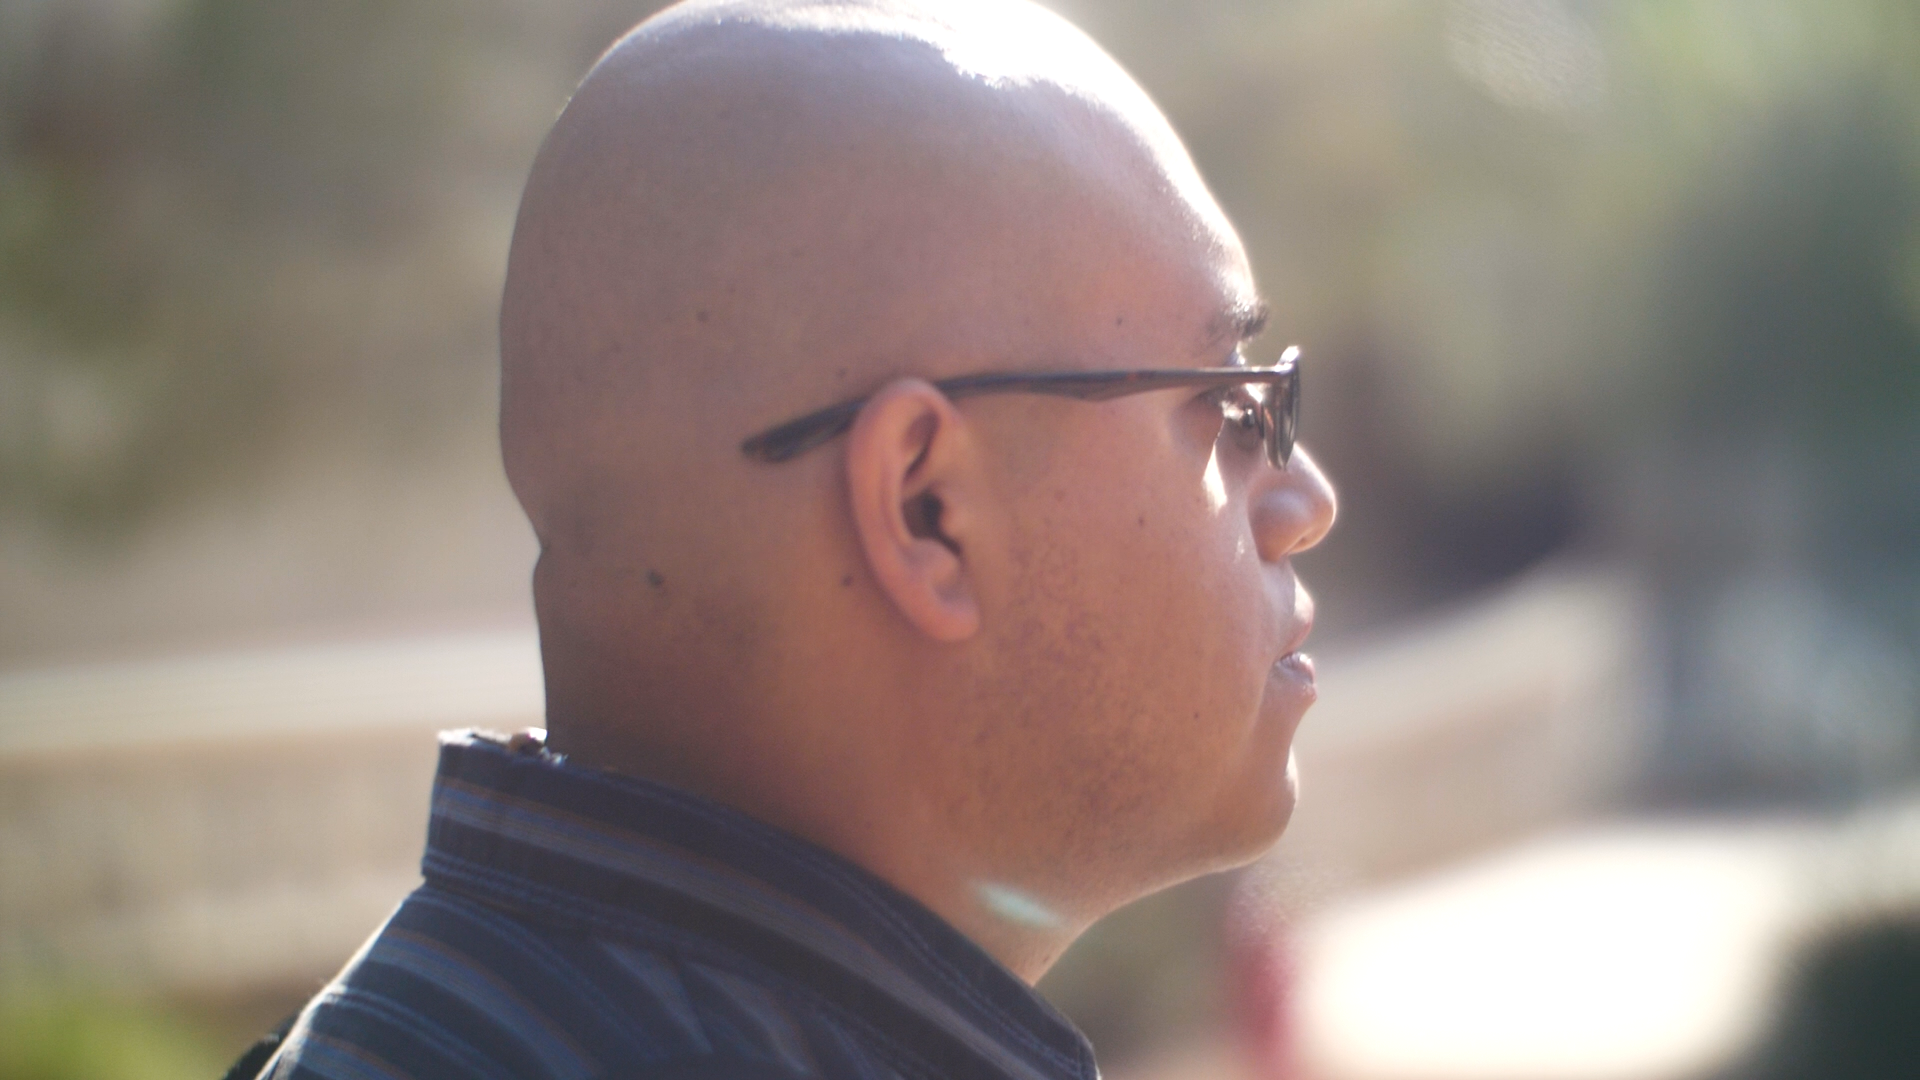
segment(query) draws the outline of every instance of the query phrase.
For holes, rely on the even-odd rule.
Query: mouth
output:
[[[1295,681],[1302,682],[1310,686],[1315,683],[1316,673],[1312,657],[1304,651],[1296,650],[1283,655],[1273,666],[1273,671]]]
[[[1310,687],[1314,684],[1316,675],[1313,660],[1303,649],[1313,624],[1309,621],[1304,622],[1287,646],[1287,650],[1272,666],[1273,671],[1294,681],[1303,683]]]

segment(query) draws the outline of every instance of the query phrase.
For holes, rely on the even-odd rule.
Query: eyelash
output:
[[[1257,425],[1248,426],[1244,418],[1251,415],[1251,411],[1244,405],[1236,404],[1234,398],[1245,393],[1245,388],[1241,386],[1228,386],[1207,392],[1200,396],[1219,412],[1222,426],[1221,435],[1243,433],[1251,441],[1243,443],[1243,448],[1257,448],[1260,443]],[[1241,410],[1239,417],[1234,414],[1235,408]]]

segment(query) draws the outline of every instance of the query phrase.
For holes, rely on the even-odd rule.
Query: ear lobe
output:
[[[979,629],[979,610],[964,544],[971,525],[966,481],[972,453],[963,420],[947,398],[924,379],[901,379],[887,385],[866,402],[849,431],[845,459],[853,527],[876,583],[909,622],[933,640],[953,643],[970,637]]]

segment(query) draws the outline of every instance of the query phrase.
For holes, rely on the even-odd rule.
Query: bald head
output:
[[[584,624],[614,596],[660,610],[667,595],[702,601],[666,621],[610,614],[630,646],[664,635],[689,645],[687,621],[725,620],[723,649],[760,630],[768,561],[812,499],[800,468],[774,479],[736,451],[743,436],[793,414],[872,390],[889,377],[1024,367],[1102,366],[1126,337],[1125,313],[1088,305],[1090,279],[1122,276],[1199,236],[1230,245],[1232,236],[1165,121],[1128,77],[1082,33],[1031,3],[796,3],[720,1],[675,6],[615,44],[587,77],[541,150],[526,191],[511,254],[502,316],[503,442],[508,472],[546,551],[543,614]]]
[[[961,870],[910,864],[931,849],[1024,882],[1074,864],[1090,897],[1060,902],[1079,914],[1128,897],[1153,875],[1190,873],[1220,851],[1167,868],[1188,835],[1132,828],[1158,778],[1127,773],[1154,750],[1079,721],[1079,713],[1132,727],[1250,705],[1168,683],[1164,709],[1114,679],[1166,633],[1214,663],[1219,633],[1248,629],[1196,610],[1190,631],[1167,610],[1202,596],[1204,575],[1142,591],[1132,612],[1099,610],[1117,591],[1101,573],[1137,573],[1141,547],[1071,554],[1067,539],[1110,528],[1079,512],[1109,513],[1180,558],[1211,552],[1251,579],[1208,586],[1244,605],[1261,571],[1242,503],[1261,473],[1230,492],[1231,469],[1209,458],[1222,421],[1218,403],[1171,397],[1073,410],[1028,399],[983,399],[960,412],[924,380],[985,371],[1205,366],[1229,362],[1254,302],[1243,251],[1163,117],[1112,60],[1066,22],[1027,2],[714,2],[684,3],[643,24],[600,59],[556,124],[531,173],[514,238],[502,315],[502,439],[509,477],[542,542],[535,583],[555,745],[579,758],[710,793],[855,857],[980,934],[936,894]],[[742,455],[742,439],[801,414],[850,399],[868,399],[849,435],[830,449],[773,466]],[[1178,820],[1198,829],[1218,786],[1202,777]],[[1162,472],[1114,473],[1113,461],[1155,461]],[[1271,655],[1257,664],[1241,698],[1255,699]],[[1218,728],[1211,753],[1241,735]]]
[[[548,139],[528,185],[512,252],[502,321],[506,390],[503,424],[509,468],[546,542],[565,543],[571,508],[583,501],[567,480],[615,441],[643,451],[618,455],[628,463],[681,461],[693,449],[724,451],[742,432],[691,406],[710,403],[749,423],[905,372],[935,374],[989,357],[997,367],[1055,363],[1087,342],[1061,325],[1093,259],[1119,275],[1151,233],[1178,244],[1200,231],[1231,236],[1164,120],[1120,69],[1074,28],[1031,4],[797,3],[686,3],[641,26],[597,63]]]

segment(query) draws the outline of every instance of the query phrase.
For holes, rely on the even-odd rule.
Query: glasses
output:
[[[1045,394],[1089,401],[1103,401],[1135,394],[1182,388],[1213,388],[1219,391],[1219,402],[1230,431],[1242,445],[1263,444],[1268,460],[1277,468],[1286,469],[1294,444],[1299,412],[1299,347],[1290,345],[1272,367],[1230,366],[1225,367],[982,374],[938,380],[932,384],[951,400],[997,393]],[[748,457],[771,463],[785,462],[846,432],[868,399],[863,397],[816,411],[762,432],[742,442],[741,449]]]

